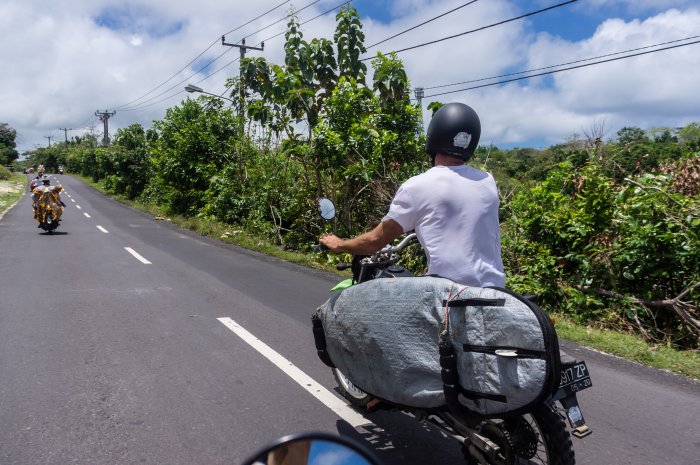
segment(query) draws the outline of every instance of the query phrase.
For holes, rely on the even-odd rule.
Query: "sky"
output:
[[[545,147],[601,131],[606,139],[614,138],[619,128],[632,126],[648,130],[661,127],[681,127],[700,120],[700,42],[700,4],[700,0],[581,0],[544,12],[399,53],[413,87],[424,87],[423,109],[426,126],[431,114],[424,109],[430,101],[461,101],[475,108],[482,122],[481,144],[502,147]],[[102,134],[102,125],[95,112],[116,112],[109,120],[109,134],[136,122],[150,128],[153,120],[163,119],[166,109],[193,95],[184,91],[185,84],[194,84],[213,94],[224,94],[226,78],[238,74],[238,50],[220,45],[223,33],[232,44],[244,37],[249,46],[265,41],[264,51],[249,51],[247,56],[262,56],[274,63],[283,64],[283,34],[290,7],[298,11],[305,40],[320,37],[332,38],[335,26],[334,12],[311,19],[341,4],[344,0],[256,0],[133,0],[129,1],[63,0],[2,0],[0,6],[0,119],[18,131],[18,151],[24,152],[91,131]],[[368,57],[417,45],[488,26],[564,2],[558,0],[352,0],[361,17]],[[621,57],[620,52],[639,48],[635,53],[659,49],[650,46],[671,42],[664,46],[683,45],[672,49],[526,79],[484,86],[524,76],[518,72],[544,68],[539,74],[563,63],[585,64],[595,57]],[[374,44],[453,9],[457,10],[378,45]]]

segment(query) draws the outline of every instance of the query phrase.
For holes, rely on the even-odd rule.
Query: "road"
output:
[[[344,434],[364,442],[388,464],[463,464],[457,443],[402,413],[381,411],[363,416],[347,408],[335,392],[331,372],[317,359],[310,329],[310,313],[327,298],[337,277],[207,239],[116,203],[71,176],[57,176],[66,190],[64,219],[56,234],[43,234],[33,222],[29,195],[0,219],[0,464],[235,464],[264,444],[288,433],[312,430]],[[564,343],[570,353],[587,361],[595,387],[580,394],[581,406],[594,434],[574,442],[578,464],[648,464],[687,465],[699,462],[700,442],[696,424],[700,409],[700,383]]]

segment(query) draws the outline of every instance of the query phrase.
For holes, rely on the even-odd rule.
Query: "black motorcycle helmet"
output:
[[[50,185],[50,178],[47,176],[42,179],[42,183],[45,185]]]
[[[454,102],[446,104],[439,108],[433,116],[429,125],[426,138],[426,150],[430,156],[432,165],[434,165],[436,153],[441,153],[458,157],[466,162],[473,154],[479,142],[481,129],[480,121],[476,112],[466,104]]]

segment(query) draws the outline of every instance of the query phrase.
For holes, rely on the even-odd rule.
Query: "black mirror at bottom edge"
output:
[[[244,461],[242,465],[382,465],[369,449],[357,442],[346,437],[324,433],[309,432],[291,435],[281,438],[263,448],[250,458]]]

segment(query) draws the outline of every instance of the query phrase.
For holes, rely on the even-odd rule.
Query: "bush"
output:
[[[11,175],[11,171],[6,168],[7,167],[1,166],[0,167],[0,179],[5,180],[9,179]]]

